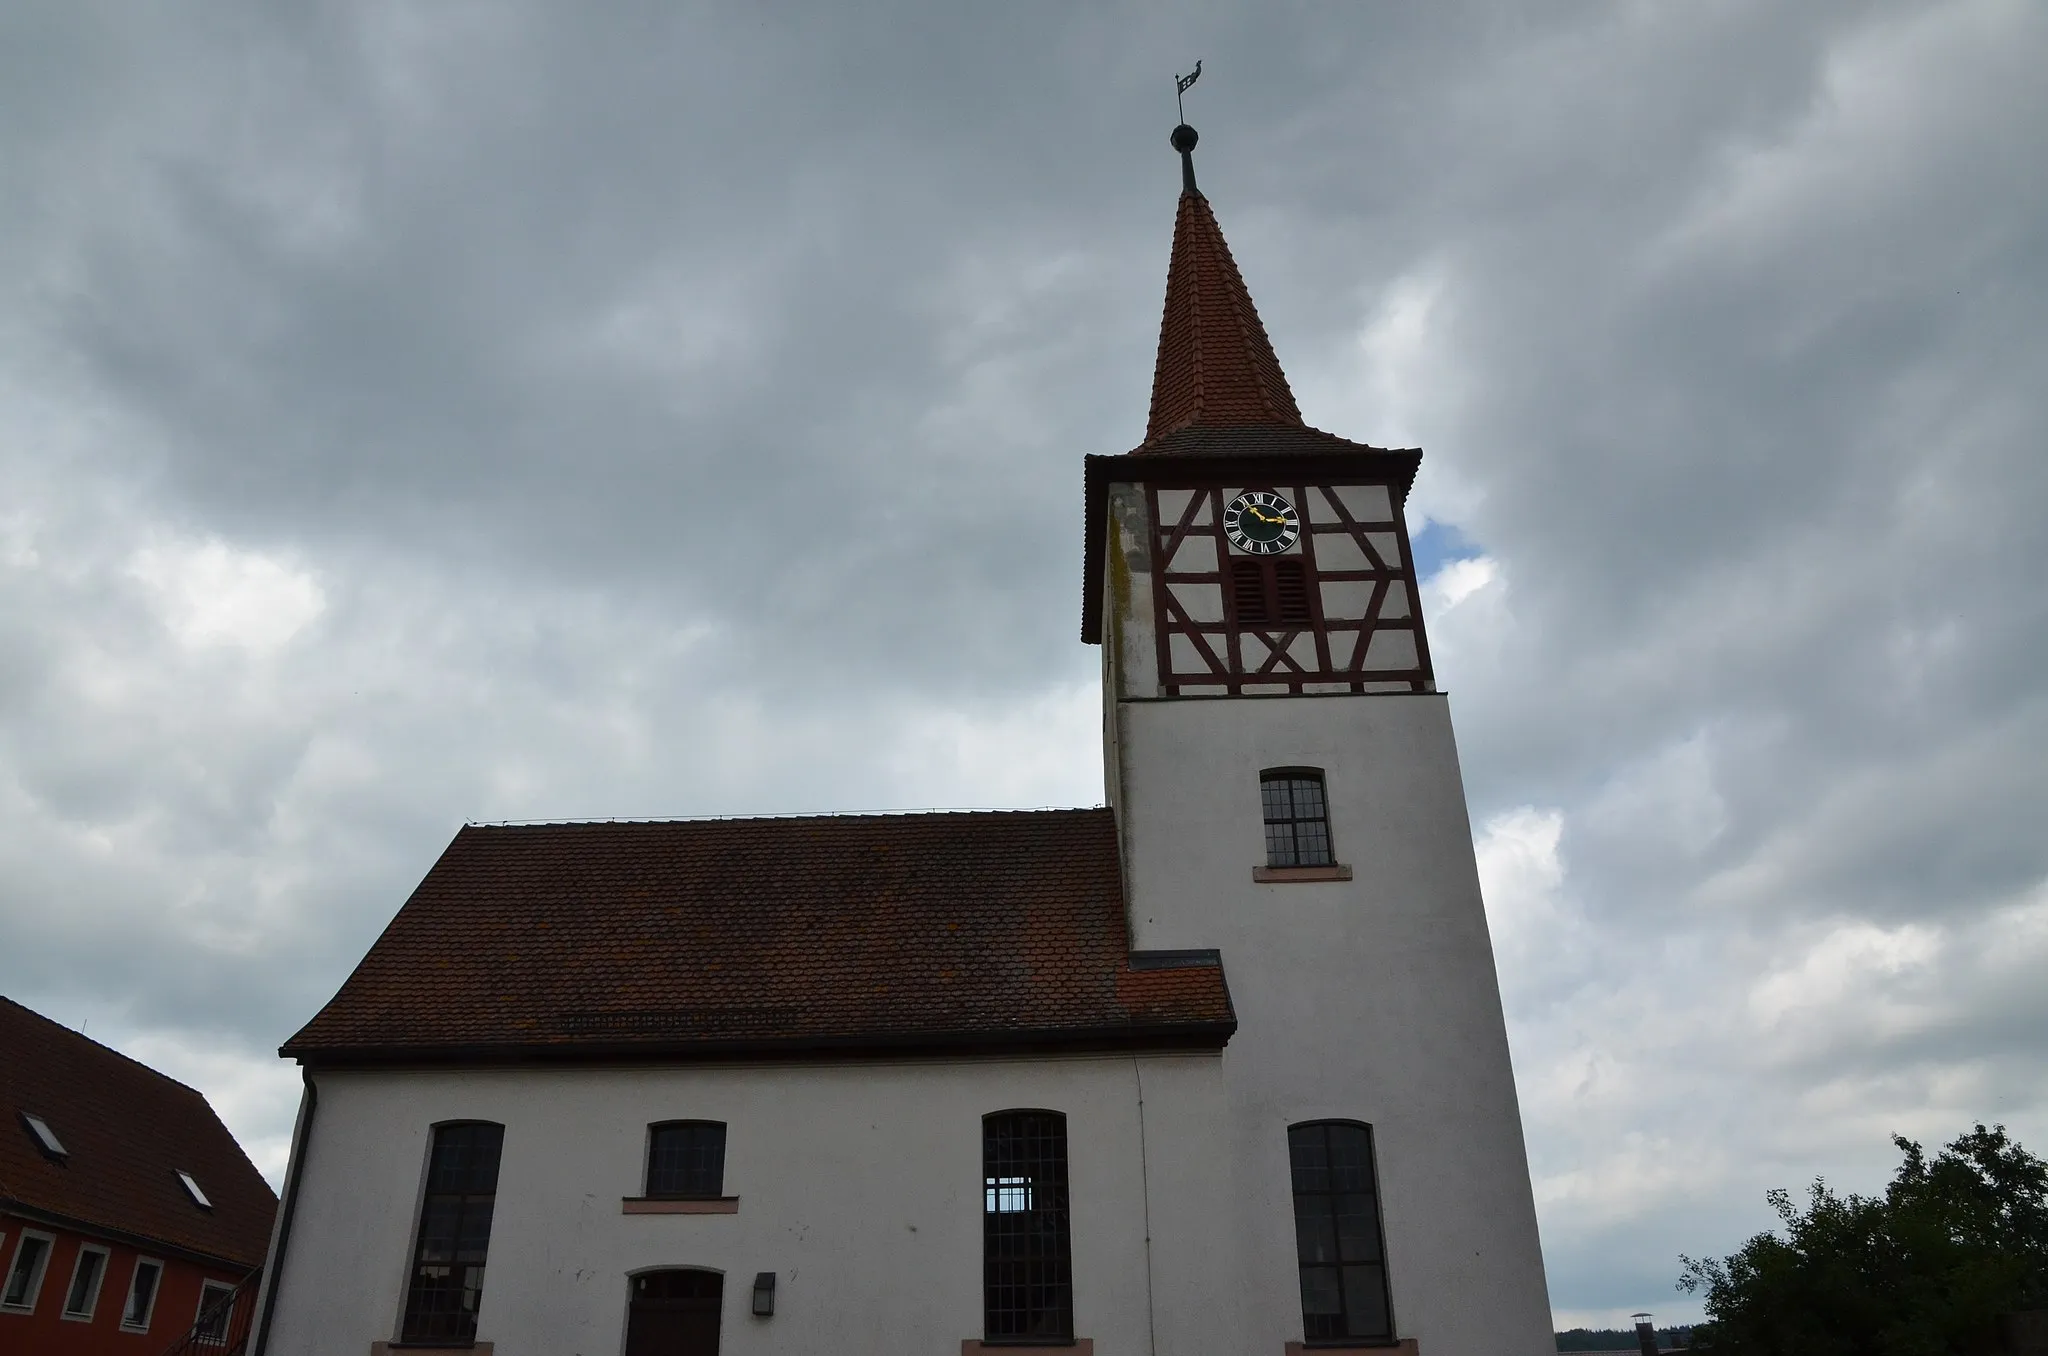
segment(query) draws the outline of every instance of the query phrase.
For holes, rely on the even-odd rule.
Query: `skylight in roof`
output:
[[[213,1206],[195,1179],[189,1172],[177,1170],[176,1174],[187,1192],[196,1204],[202,1208],[210,1210]]]
[[[66,1157],[68,1152],[49,1125],[41,1117],[31,1113],[22,1112],[22,1119],[43,1152],[53,1157],[60,1158]]]

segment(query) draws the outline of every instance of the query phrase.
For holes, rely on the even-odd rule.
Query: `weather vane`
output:
[[[1191,73],[1184,76],[1176,75],[1177,92],[1176,96],[1177,108],[1181,122],[1185,122],[1183,100],[1185,92],[1199,79],[1203,63],[1198,59]]]

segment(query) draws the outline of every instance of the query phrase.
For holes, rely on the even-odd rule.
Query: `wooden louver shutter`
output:
[[[1234,559],[1232,563],[1232,581],[1236,618],[1240,625],[1264,625],[1270,619],[1261,561],[1246,559]]]
[[[1272,561],[1277,620],[1285,624],[1305,624],[1311,621],[1311,614],[1305,568],[1300,560]]]
[[[1305,565],[1298,559],[1271,561],[1236,559],[1232,563],[1231,583],[1236,620],[1239,626],[1305,625],[1313,621]]]

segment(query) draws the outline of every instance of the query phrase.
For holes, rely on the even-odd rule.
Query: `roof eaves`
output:
[[[1237,1031],[1233,1015],[1219,1019],[1134,1021],[1089,1027],[763,1038],[723,1041],[565,1041],[541,1043],[504,1042],[406,1046],[393,1045],[280,1048],[280,1057],[293,1058],[310,1069],[566,1063],[695,1064],[802,1062],[820,1058],[943,1056],[967,1053],[986,1055],[1075,1053],[1082,1051],[1161,1049],[1221,1049]]]

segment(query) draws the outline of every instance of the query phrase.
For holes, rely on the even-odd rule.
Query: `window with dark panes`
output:
[[[0,1307],[33,1310],[39,1292],[44,1270],[49,1258],[52,1238],[24,1232],[19,1237],[4,1288],[0,1293]]]
[[[726,1129],[724,1123],[699,1121],[675,1121],[650,1126],[648,1164],[645,1191],[648,1197],[695,1198],[716,1198],[722,1195]]]
[[[233,1286],[206,1280],[202,1285],[202,1296],[192,1335],[200,1345],[225,1345],[228,1339],[229,1325],[236,1302],[236,1292]]]
[[[993,1342],[1033,1339],[1070,1340],[1073,1336],[1071,1239],[1069,1226],[1066,1119],[1061,1113],[1046,1111],[1009,1111],[984,1117],[984,1255],[985,1339]]]
[[[1268,867],[1331,865],[1333,861],[1323,776],[1320,770],[1304,768],[1269,769],[1261,775],[1261,792]]]
[[[1357,1122],[1302,1123],[1288,1129],[1305,1340],[1312,1341],[1339,1339],[1393,1340],[1393,1329],[1377,1188],[1371,1128]]]
[[[123,1327],[145,1331],[149,1326],[162,1269],[161,1263],[144,1259],[137,1262],[121,1320]]]
[[[435,1127],[414,1263],[403,1324],[403,1341],[474,1340],[483,1284],[503,1136],[503,1125],[474,1122],[447,1124]]]
[[[63,1311],[66,1316],[90,1318],[95,1309],[108,1253],[104,1249],[82,1246],[75,1262],[71,1286],[67,1295]]]

